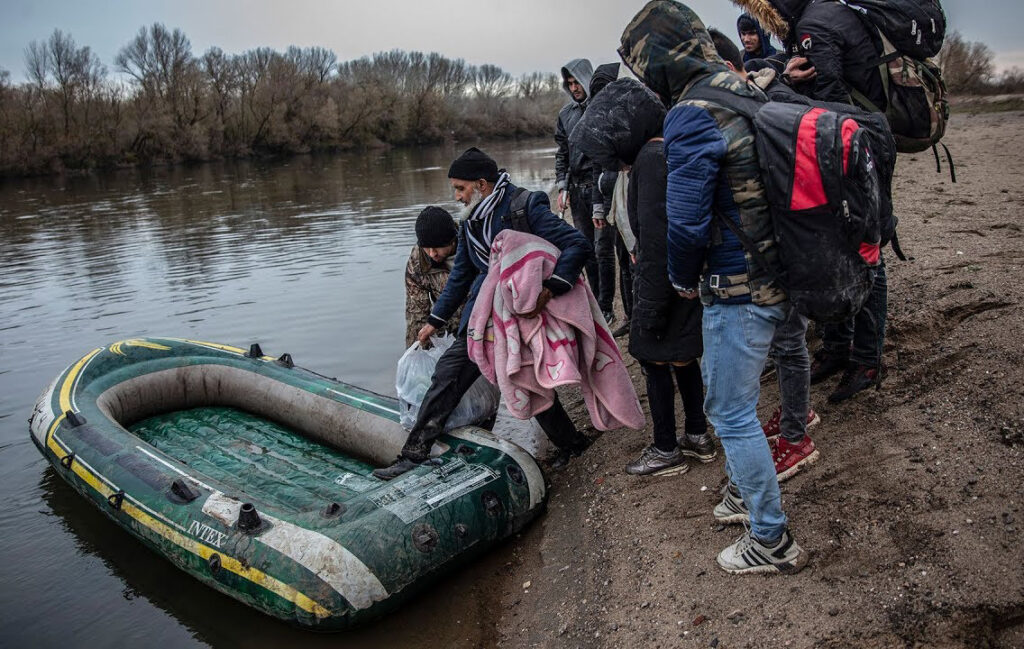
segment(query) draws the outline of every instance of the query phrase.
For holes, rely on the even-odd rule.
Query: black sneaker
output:
[[[388,466],[376,469],[372,473],[373,476],[379,479],[387,481],[406,473],[421,464],[400,455],[395,462]]]
[[[810,370],[810,384],[816,384],[841,371],[847,369],[849,362],[848,356],[840,353],[827,351],[823,349],[815,353]]]
[[[698,435],[685,434],[677,440],[681,453],[685,456],[692,457],[703,463],[713,462],[717,455],[717,449],[710,433],[705,433]]]
[[[683,455],[678,447],[672,451],[668,452],[662,451],[652,444],[644,449],[638,458],[625,466],[625,473],[632,475],[650,475],[665,476],[685,473],[689,468]]]
[[[548,463],[548,467],[552,470],[559,471],[563,469],[569,464],[573,457],[579,457],[592,444],[593,440],[581,434],[582,440],[578,441],[573,447],[567,448],[559,448],[557,455]]]
[[[618,327],[612,332],[613,337],[617,338],[628,334],[630,330],[630,320],[627,319]]]
[[[860,364],[855,364],[846,370],[837,388],[828,398],[829,403],[838,403],[852,397],[863,390],[880,383],[880,378],[878,368]]]

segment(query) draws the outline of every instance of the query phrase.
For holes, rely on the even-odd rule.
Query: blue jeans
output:
[[[781,508],[781,497],[771,452],[756,412],[760,389],[760,378],[777,326],[784,322],[790,310],[789,302],[763,307],[752,304],[713,304],[704,308],[703,319],[704,353],[702,361],[702,375],[707,390],[704,403],[705,412],[721,441],[726,457],[726,470],[732,482],[737,486],[750,514],[751,531],[759,539],[769,541],[778,538],[787,526],[787,519]]]
[[[788,308],[786,318],[776,329],[771,346],[771,353],[776,365],[781,410],[780,431],[782,437],[794,444],[799,443],[806,434],[806,425],[809,406],[810,365],[806,339],[808,320],[792,308]]]
[[[852,318],[843,322],[825,325],[822,330],[823,347],[826,351],[839,356],[844,356],[848,353],[851,362],[874,368],[880,368],[885,335],[887,312],[887,278],[884,258],[880,258],[880,263],[875,269],[874,281],[870,295],[861,310]]]

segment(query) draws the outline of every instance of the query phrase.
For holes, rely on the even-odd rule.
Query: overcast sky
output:
[[[25,80],[25,47],[32,41],[43,41],[57,28],[71,35],[79,46],[89,46],[113,72],[115,54],[143,27],[159,21],[169,28],[180,28],[190,40],[195,56],[214,46],[234,54],[265,45],[281,52],[289,46],[320,46],[333,50],[341,61],[391,49],[434,51],[475,64],[493,63],[516,75],[537,70],[556,71],[569,59],[584,56],[597,63],[619,61],[615,52],[623,27],[644,3],[639,0],[476,0],[79,0],[0,0],[0,68],[8,70],[15,81]],[[1024,0],[942,0],[952,29],[958,29],[967,39],[985,42],[995,51],[998,68],[1024,65]],[[728,0],[693,0],[689,3],[709,26],[717,26],[733,38],[737,10]]]

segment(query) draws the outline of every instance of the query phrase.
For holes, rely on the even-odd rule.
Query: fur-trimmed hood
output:
[[[763,28],[785,42],[791,29],[810,0],[732,0],[734,4],[748,13],[758,21]]]

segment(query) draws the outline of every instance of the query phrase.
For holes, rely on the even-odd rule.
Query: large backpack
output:
[[[939,0],[837,0],[854,11],[865,23],[871,33],[877,33],[880,56],[866,67],[878,67],[887,103],[884,113],[889,121],[898,152],[919,152],[934,147],[944,135],[949,114],[946,88],[938,65],[929,58],[938,55],[944,41],[946,22]],[[883,112],[861,92],[851,89],[851,98],[860,106],[873,112]]]
[[[858,313],[870,294],[883,240],[892,233],[893,223],[890,189],[896,153],[886,118],[843,104],[815,102],[801,98],[792,103],[745,98],[720,88],[700,86],[686,94],[686,99],[707,99],[745,116],[753,125],[761,173],[769,206],[783,274],[772,276],[801,314],[822,322],[843,321]],[[730,229],[763,268],[773,271],[761,251],[731,218],[717,213],[714,220]]]

